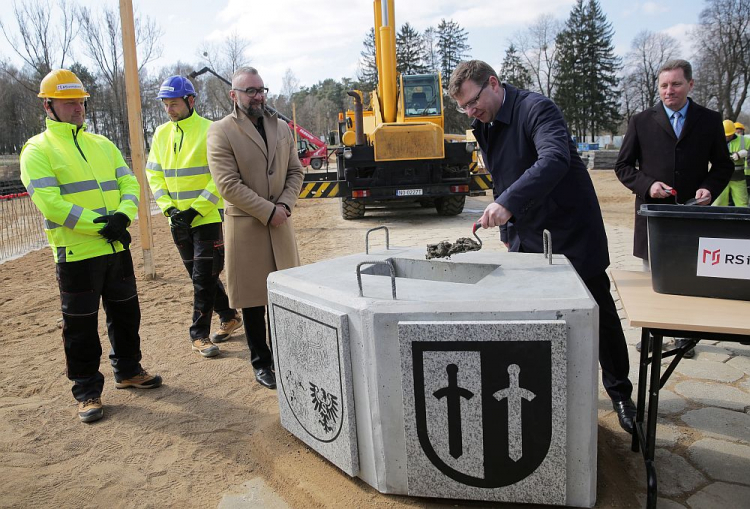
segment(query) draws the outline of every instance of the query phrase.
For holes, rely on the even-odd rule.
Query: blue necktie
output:
[[[682,116],[680,112],[675,112],[672,117],[673,122],[672,123],[675,134],[677,138],[679,138],[681,133],[682,127]]]

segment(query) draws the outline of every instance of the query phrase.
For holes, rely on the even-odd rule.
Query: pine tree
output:
[[[468,33],[457,23],[452,20],[447,21],[443,18],[437,28],[437,32],[438,38],[437,45],[440,58],[440,70],[442,74],[443,86],[447,89],[449,78],[456,66],[462,61],[468,58],[471,47],[467,44]]]
[[[373,90],[376,88],[378,79],[378,72],[376,60],[375,30],[371,27],[363,42],[364,49],[360,53],[361,56],[357,76],[365,91]]]
[[[415,29],[407,22],[401,28],[396,37],[396,48],[397,72],[408,75],[423,74],[427,72],[427,68],[425,65],[425,51],[424,42],[419,32]]]
[[[556,44],[558,51],[558,69],[557,88],[553,98],[561,110],[571,131],[578,138],[582,138],[580,111],[576,106],[584,100],[584,84],[582,54],[585,49],[584,20],[585,14],[582,0],[577,0],[565,24],[565,28],[557,35]]]
[[[589,135],[594,136],[603,131],[614,132],[621,119],[618,105],[620,96],[618,73],[621,66],[619,57],[615,56],[612,40],[614,32],[611,25],[606,19],[597,0],[589,0],[586,5],[583,0],[577,0],[566,23],[565,29],[559,33],[556,42],[559,49],[560,70],[555,100],[562,111],[570,128],[580,140]]]
[[[500,73],[502,81],[510,83],[518,88],[527,89],[532,84],[532,79],[529,70],[523,64],[514,44],[511,44],[506,51],[505,57],[502,63]]]

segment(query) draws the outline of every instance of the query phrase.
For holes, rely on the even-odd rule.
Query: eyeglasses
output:
[[[483,91],[486,87],[489,82],[489,77],[484,83],[480,89],[478,93],[474,98],[463,105],[457,104],[457,111],[461,113],[466,113],[477,105],[479,99]]]
[[[234,88],[231,90],[242,92],[246,94],[251,97],[256,96],[254,95],[260,94],[264,95],[268,93],[269,89],[266,87],[257,88],[249,87],[245,89],[238,89]]]

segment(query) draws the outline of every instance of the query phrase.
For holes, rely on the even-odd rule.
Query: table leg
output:
[[[638,389],[636,404],[636,417],[634,425],[634,429],[631,448],[633,452],[638,452],[639,448],[639,432],[642,432],[642,424],[644,419],[649,358],[649,354],[651,343],[651,338],[649,330],[643,327],[641,338],[640,366],[639,370]]]
[[[647,426],[645,434],[645,445],[644,456],[646,464],[647,474],[647,508],[656,508],[657,496],[657,480],[656,471],[654,463],[655,447],[655,440],[658,411],[658,404],[660,385],[661,360],[663,337],[661,334],[653,334],[653,340],[651,362],[651,368],[649,390],[649,401],[647,422]]]

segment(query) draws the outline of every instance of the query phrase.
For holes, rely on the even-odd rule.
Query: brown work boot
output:
[[[200,338],[192,341],[192,350],[199,352],[202,356],[207,357],[213,357],[219,355],[220,351],[218,347],[211,342],[208,338]]]
[[[211,336],[212,343],[218,343],[226,341],[233,332],[242,326],[243,322],[241,314],[237,313],[234,318],[228,321],[220,323],[219,330]]]
[[[104,414],[101,399],[98,397],[89,399],[83,402],[78,402],[78,416],[81,422],[88,423],[96,421],[102,418]]]
[[[119,389],[128,388],[130,387],[142,389],[148,389],[160,387],[162,384],[162,379],[160,375],[151,375],[146,371],[142,369],[140,373],[133,377],[115,383],[115,387]]]

